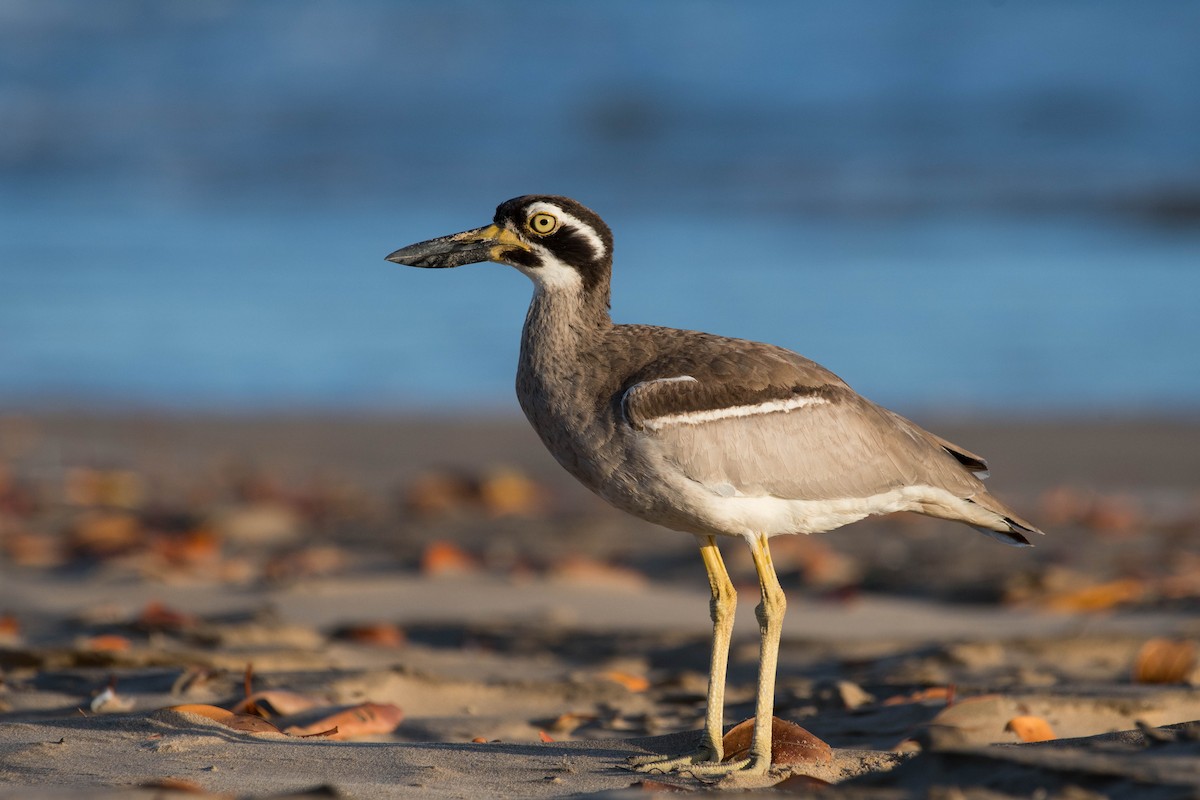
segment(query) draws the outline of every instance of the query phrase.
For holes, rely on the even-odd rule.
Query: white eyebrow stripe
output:
[[[596,259],[603,259],[607,254],[607,250],[602,240],[592,227],[578,218],[562,209],[558,206],[544,201],[540,201],[532,204],[526,209],[529,215],[541,212],[553,214],[562,224],[569,224],[582,236],[587,240],[594,250]]]
[[[645,428],[656,431],[672,425],[698,425],[725,419],[750,417],[775,413],[784,413],[808,406],[829,404],[830,400],[819,396],[798,396],[782,400],[774,400],[752,405],[743,405],[666,415],[646,420],[643,424]]]

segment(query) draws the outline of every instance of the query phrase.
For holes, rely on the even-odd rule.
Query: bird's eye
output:
[[[552,233],[558,227],[558,221],[553,215],[543,212],[539,212],[530,216],[527,222],[528,228],[534,233],[538,235],[546,235]]]

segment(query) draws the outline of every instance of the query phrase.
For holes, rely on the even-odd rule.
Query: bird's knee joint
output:
[[[771,621],[776,621],[781,619],[786,609],[786,597],[785,597],[782,592],[765,594],[755,610],[757,618],[760,624],[764,625]]]
[[[710,616],[715,623],[723,622],[733,617],[736,607],[736,593],[731,589],[727,592],[715,593],[710,600]]]

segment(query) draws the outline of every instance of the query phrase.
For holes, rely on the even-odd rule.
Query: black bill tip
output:
[[[448,268],[490,260],[491,249],[497,242],[481,235],[481,231],[476,230],[442,237],[414,244],[397,250],[386,257],[387,261],[403,265],[424,268]]]

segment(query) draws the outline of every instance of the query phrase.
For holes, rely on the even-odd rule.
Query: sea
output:
[[[1118,0],[833,2],[413,2],[298,0],[174,3],[145,0],[0,0],[0,409],[93,408],[230,412],[511,412],[519,334],[532,285],[517,271],[490,263],[427,272],[384,262],[388,252],[414,242],[488,223],[501,200],[526,193],[568,194],[600,213],[615,232],[612,317],[773,342],[820,361],[869,397],[898,409],[963,415],[1196,414],[1200,404],[1200,3]]]

